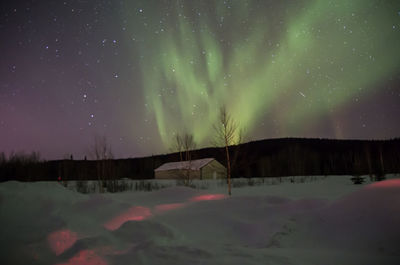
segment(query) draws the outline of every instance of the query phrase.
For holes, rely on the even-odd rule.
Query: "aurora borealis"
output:
[[[83,155],[94,134],[106,135],[118,157],[124,157],[166,152],[175,133],[189,132],[193,134],[199,146],[209,146],[212,136],[212,126],[217,120],[218,110],[223,104],[245,131],[249,140],[277,137],[311,137],[377,139],[398,137],[400,133],[398,118],[400,111],[400,1],[229,1],[67,1],[56,3],[49,1],[28,1],[3,5],[0,14],[1,48],[8,53],[1,62],[0,119],[0,138],[6,140],[0,146],[1,150],[38,150],[46,157],[54,158],[67,154]]]

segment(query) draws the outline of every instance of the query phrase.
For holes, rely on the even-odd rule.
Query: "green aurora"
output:
[[[280,136],[302,136],[305,127],[310,127],[322,120],[327,119],[334,124],[336,115],[342,106],[352,103],[355,97],[367,97],[377,83],[398,71],[400,59],[400,2],[396,1],[264,1],[156,1],[157,5],[148,0],[140,9],[141,16],[129,15],[139,11],[130,1],[124,11],[130,26],[125,38],[135,38],[138,53],[143,54],[140,63],[147,115],[154,115],[160,136],[167,147],[175,133],[185,131],[193,134],[199,144],[209,144],[212,137],[212,126],[217,120],[219,108],[224,105],[241,126],[249,133],[265,119],[279,120]]]

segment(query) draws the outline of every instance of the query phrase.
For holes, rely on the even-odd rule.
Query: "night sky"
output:
[[[216,121],[219,107],[226,104],[227,109],[247,133],[247,140],[283,137],[313,137],[347,139],[384,139],[400,137],[400,1],[345,0],[341,1],[253,1],[249,0],[227,1],[113,1],[80,0],[76,1],[47,0],[17,1],[5,0],[0,3],[0,151],[39,151],[44,159],[62,158],[73,154],[77,160],[86,155],[95,135],[106,136],[116,157],[135,157],[168,152],[174,133],[192,132],[200,147],[209,146],[213,137],[212,126]]]

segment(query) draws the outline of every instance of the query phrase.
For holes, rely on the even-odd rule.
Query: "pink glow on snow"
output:
[[[141,221],[146,219],[152,216],[151,212],[149,208],[138,206],[134,206],[136,207],[132,207],[126,211],[119,215],[115,217],[106,223],[104,225],[105,228],[109,230],[115,230],[119,228],[120,226],[126,222],[131,221]]]
[[[186,206],[186,203],[173,203],[169,204],[162,204],[155,206],[155,211],[158,213],[163,213],[168,211],[182,208]]]
[[[50,247],[55,254],[58,255],[62,254],[65,250],[69,249],[77,240],[77,234],[67,229],[56,231],[48,235],[47,239],[50,246]]]
[[[101,253],[103,255],[120,255],[128,253],[130,249],[130,247],[128,247],[124,249],[121,250],[117,249],[113,246],[109,245],[110,246],[104,246],[96,248],[95,251],[97,253]]]
[[[63,263],[58,265],[107,265],[107,262],[102,258],[95,253],[95,251],[91,250],[82,250],[76,255],[70,259],[69,259],[67,263]]]
[[[228,195],[220,194],[204,194],[206,195],[202,195],[196,196],[191,198],[190,201],[195,201],[193,202],[201,201],[218,200],[220,200],[228,197],[226,196]]]
[[[375,182],[367,186],[367,188],[400,188],[400,179],[389,179],[391,180],[386,180]]]

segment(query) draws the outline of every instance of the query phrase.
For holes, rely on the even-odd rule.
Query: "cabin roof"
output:
[[[198,170],[205,166],[212,161],[216,159],[213,158],[203,158],[205,159],[200,159],[188,161],[174,162],[172,162],[166,163],[155,169],[154,171],[163,171],[179,169],[185,169]]]

